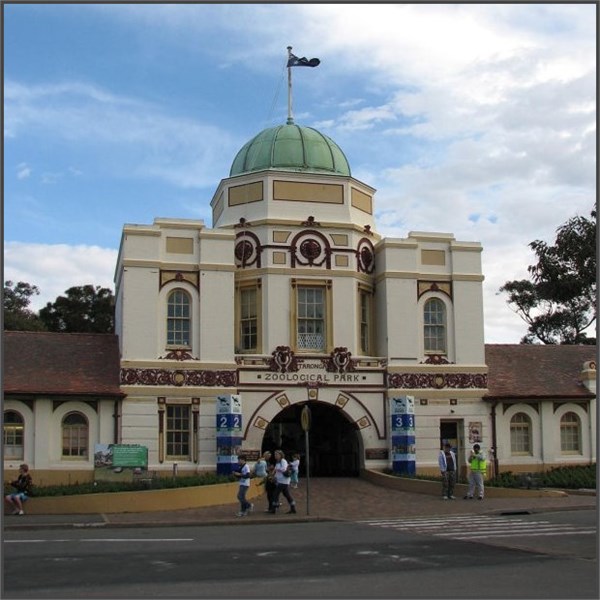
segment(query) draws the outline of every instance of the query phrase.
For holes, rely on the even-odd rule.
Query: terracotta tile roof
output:
[[[487,398],[552,398],[578,397],[585,398],[594,397],[581,381],[580,376],[585,361],[597,361],[597,345],[571,345],[485,344],[485,357],[488,368],[488,390]]]
[[[120,366],[120,356],[117,336],[112,334],[100,334],[29,332],[3,331],[3,393],[114,396],[123,396],[119,386]]]

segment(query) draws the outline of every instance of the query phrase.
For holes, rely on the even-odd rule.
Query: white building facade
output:
[[[149,468],[167,469],[176,461],[179,470],[211,470],[216,464],[216,399],[233,393],[241,397],[243,416],[241,449],[253,458],[264,450],[282,446],[286,451],[306,452],[299,416],[303,405],[311,407],[310,460],[316,475],[357,474],[363,468],[391,467],[390,399],[406,395],[415,397],[417,470],[435,466],[442,438],[451,440],[461,455],[474,438],[490,443],[490,410],[482,400],[487,388],[483,330],[481,244],[456,240],[451,233],[412,232],[402,239],[383,238],[375,232],[373,187],[352,177],[344,154],[332,140],[313,129],[290,124],[265,130],[244,146],[235,159],[229,176],[221,181],[212,199],[213,229],[198,221],[156,218],[152,225],[125,225],[116,272],[117,329],[122,355],[122,391],[121,440],[149,447]]]

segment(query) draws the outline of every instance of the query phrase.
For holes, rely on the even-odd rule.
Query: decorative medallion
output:
[[[363,416],[363,417],[359,419],[356,423],[357,427],[360,429],[362,429],[370,426],[370,422],[367,416]]]
[[[290,405],[290,401],[286,395],[285,394],[276,398],[276,400],[280,406],[281,408],[285,408],[289,406]]]
[[[312,239],[307,239],[301,243],[300,248],[300,252],[303,257],[307,259],[311,266],[316,258],[321,254],[322,250],[321,246],[316,240]]]
[[[272,353],[272,357],[269,362],[269,370],[282,373],[298,371],[298,363],[297,359],[294,355],[294,353],[289,346],[278,346]]]
[[[359,243],[356,251],[357,263],[357,269],[359,272],[363,272],[370,275],[375,269],[375,256],[373,244],[368,238],[362,238]]]
[[[235,261],[238,268],[243,268],[251,266],[261,267],[261,260],[260,260],[262,249],[259,238],[252,232],[245,230],[238,233],[236,237],[236,242],[234,250]]]
[[[332,372],[343,373],[355,371],[357,363],[357,361],[352,359],[351,354],[346,347],[336,347],[331,353],[329,358],[323,361],[327,372]]]
[[[331,268],[331,258],[332,250],[328,239],[322,233],[312,230],[308,230],[299,233],[291,240],[289,250],[291,255],[290,263],[293,269],[297,266],[318,267]]]
[[[192,356],[187,350],[181,349],[175,349],[170,351],[164,356],[159,357],[160,360],[175,360],[179,361],[192,360],[200,360],[197,358]]]
[[[437,354],[432,354],[427,357],[426,360],[421,362],[420,364],[430,364],[434,365],[449,364],[454,364],[447,360],[443,355]]]
[[[264,430],[267,428],[268,422],[264,419],[261,417],[257,417],[254,422],[254,426],[260,429]]]
[[[349,398],[345,396],[340,394],[337,398],[335,404],[337,406],[340,408],[344,408],[344,407],[347,403],[349,400]]]

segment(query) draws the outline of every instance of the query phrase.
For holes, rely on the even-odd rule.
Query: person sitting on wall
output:
[[[19,473],[18,477],[15,481],[11,482],[11,486],[14,487],[16,491],[5,496],[5,500],[13,509],[12,515],[24,515],[23,504],[31,495],[31,491],[33,484],[32,478],[29,472],[29,468],[27,464],[21,464],[19,468]]]

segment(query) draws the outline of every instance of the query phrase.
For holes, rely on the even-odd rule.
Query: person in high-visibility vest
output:
[[[474,444],[473,449],[470,454],[468,460],[470,468],[469,479],[469,485],[467,494],[463,499],[473,499],[476,486],[479,490],[478,500],[483,500],[484,496],[484,476],[487,471],[487,462],[479,444]]]

